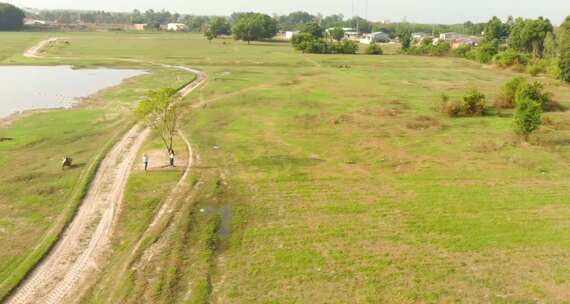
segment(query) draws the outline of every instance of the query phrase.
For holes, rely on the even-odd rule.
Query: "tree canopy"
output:
[[[501,40],[507,39],[509,35],[510,28],[509,28],[508,24],[503,23],[499,18],[495,16],[489,21],[485,27],[485,32],[484,37],[486,41]]]
[[[146,99],[141,102],[135,111],[136,117],[143,122],[149,127],[156,131],[162,140],[165,147],[170,153],[173,149],[174,136],[177,130],[178,118],[179,111],[176,106],[176,100],[175,96],[178,91],[168,88],[152,91],[150,91],[147,95]]]
[[[511,28],[511,32],[508,41],[509,47],[519,51],[531,53],[538,57],[542,57],[544,53],[544,41],[548,33],[552,33],[554,28],[549,20],[542,17],[537,18],[539,19],[526,19],[519,18],[515,20]]]
[[[22,29],[24,24],[25,12],[18,8],[10,4],[6,3],[0,3],[0,31],[18,31]]]
[[[235,21],[232,31],[235,39],[249,42],[273,38],[277,32],[277,21],[267,15],[256,13],[241,13],[232,15]]]

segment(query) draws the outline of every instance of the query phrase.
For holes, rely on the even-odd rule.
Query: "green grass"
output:
[[[531,302],[564,303],[570,295],[570,270],[568,266],[570,201],[568,195],[570,147],[570,112],[545,114],[552,121],[538,132],[539,145],[520,144],[513,134],[510,112],[483,117],[451,119],[433,110],[443,92],[457,99],[470,87],[476,87],[491,100],[498,95],[502,83],[516,74],[458,59],[393,55],[377,56],[331,56],[299,54],[283,43],[256,43],[250,46],[229,40],[216,40],[211,44],[198,35],[174,34],[92,33],[71,35],[71,45],[58,45],[49,55],[79,58],[64,62],[113,65],[124,62],[107,59],[112,57],[191,65],[205,70],[210,77],[208,86],[187,97],[188,104],[206,100],[212,103],[184,117],[184,127],[201,159],[189,182],[188,193],[177,205],[172,220],[146,242],[143,250],[167,235],[164,249],[150,260],[137,259],[135,269],[119,281],[113,279],[113,268],[143,231],[163,195],[147,194],[155,200],[147,205],[127,207],[118,225],[134,228],[116,239],[126,241],[111,255],[109,266],[82,302],[223,303],[443,303],[451,302],[524,303]],[[539,78],[554,95],[554,99],[570,107],[570,86],[551,79]],[[218,213],[200,212],[200,208],[219,210],[223,207],[230,214],[220,222]],[[168,178],[142,181],[154,185],[168,185]],[[212,233],[216,228],[229,231],[222,236]],[[129,191],[139,188],[131,181]],[[144,202],[145,191],[137,201]]]

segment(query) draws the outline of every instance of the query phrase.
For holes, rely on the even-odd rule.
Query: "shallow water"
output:
[[[0,118],[25,110],[60,108],[69,107],[76,103],[78,99],[87,97],[105,88],[120,84],[125,79],[147,73],[141,70],[103,69],[85,69],[75,70],[68,66],[0,66]]]

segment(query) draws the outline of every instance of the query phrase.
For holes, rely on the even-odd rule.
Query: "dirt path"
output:
[[[24,57],[29,58],[42,58],[41,52],[48,46],[53,43],[57,42],[59,40],[64,39],[66,38],[52,38],[45,40],[41,41],[37,44],[31,48],[26,51],[23,55]]]
[[[6,303],[15,304],[41,303],[50,304],[61,303],[65,297],[72,293],[77,287],[78,282],[82,281],[91,273],[97,269],[97,260],[107,248],[112,236],[113,224],[116,219],[128,178],[139,150],[151,131],[138,125],[130,130],[113,148],[102,162],[77,213],[61,238],[50,252],[12,295],[7,299]],[[200,71],[180,66],[160,65],[166,67],[182,69],[197,75],[197,79],[179,92],[179,96],[184,97],[207,81],[207,75]],[[39,52],[48,45],[61,38],[53,38],[41,42],[27,51],[24,56],[32,58],[41,58]],[[189,161],[185,173],[173,191],[171,197],[175,196],[184,185],[185,180],[189,173],[192,158],[191,147],[184,134],[180,134],[189,148]]]

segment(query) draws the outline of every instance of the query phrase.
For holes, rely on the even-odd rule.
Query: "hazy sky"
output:
[[[504,18],[510,15],[532,18],[543,16],[550,18],[553,23],[558,24],[570,13],[570,0],[389,0],[368,0],[368,17],[372,20],[380,20],[401,21],[405,17],[408,21],[450,23],[463,22],[467,20],[478,21],[485,21],[494,15]],[[161,0],[11,0],[6,2],[25,7],[59,9],[80,9],[118,11],[131,11],[136,8],[140,10],[153,9],[157,10],[164,9],[184,13],[206,15],[228,15],[236,11],[256,11],[270,14],[277,13],[282,14],[300,10],[327,15],[341,13],[348,17],[353,16],[352,0]],[[365,17],[367,0],[354,0],[355,7],[354,14]]]

